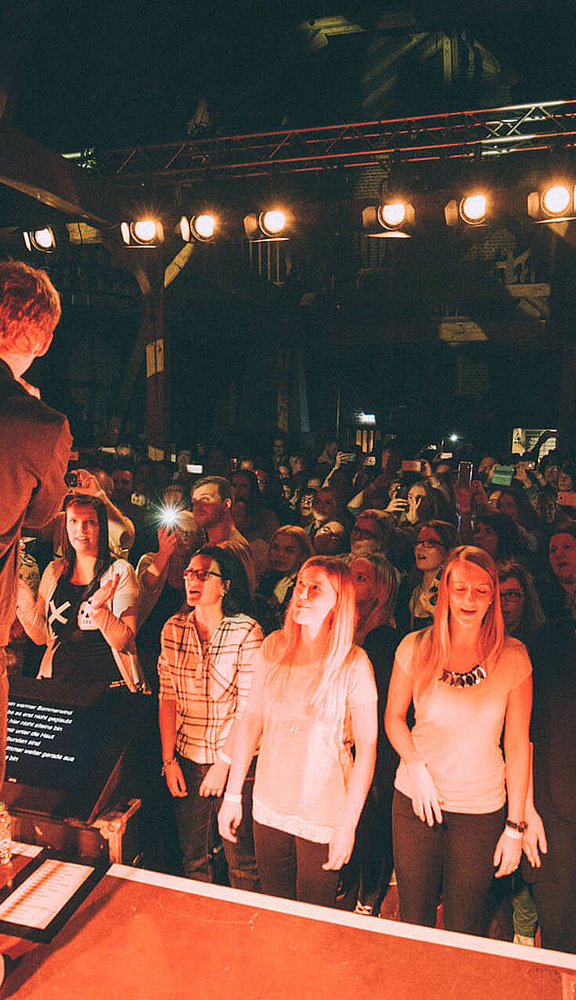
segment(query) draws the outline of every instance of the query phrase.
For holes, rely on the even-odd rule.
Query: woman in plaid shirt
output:
[[[214,852],[217,842],[216,817],[228,775],[236,721],[243,713],[251,686],[254,660],[263,639],[261,626],[244,612],[252,607],[245,574],[239,559],[228,549],[206,545],[194,555],[184,573],[184,578],[188,608],[170,618],[163,629],[159,662],[159,717],[164,776],[175,803],[185,875],[201,881],[215,882]],[[246,809],[245,820],[237,843],[224,844],[231,885],[238,888],[258,890],[258,880],[254,856],[251,815],[251,784],[247,781],[244,793]]]

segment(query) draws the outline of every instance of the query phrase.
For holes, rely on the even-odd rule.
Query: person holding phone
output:
[[[463,545],[450,553],[440,585],[434,625],[405,637],[397,648],[385,716],[386,732],[401,761],[396,775],[393,814],[394,859],[400,902],[400,918],[406,922],[435,926],[441,891],[445,929],[482,935],[485,905],[493,876],[500,878],[515,871],[521,859],[530,763],[529,726],[532,698],[532,668],[524,645],[504,633],[495,563],[483,550]],[[412,703],[416,716],[412,730],[405,719]]]
[[[432,519],[453,522],[457,519],[455,511],[440,491],[435,489],[424,479],[417,478],[411,483],[406,485],[390,502],[386,510],[397,517],[399,530],[408,536],[411,542],[416,538],[421,525]]]
[[[63,556],[49,564],[42,576],[37,601],[21,579],[18,590],[18,617],[27,634],[36,644],[47,646],[39,671],[39,678],[50,678],[74,687],[84,687],[94,684],[126,687],[133,692],[143,689],[143,677],[134,647],[139,598],[139,589],[134,568],[125,560],[112,558],[109,550],[106,508],[98,497],[71,495],[65,505],[65,529]]]

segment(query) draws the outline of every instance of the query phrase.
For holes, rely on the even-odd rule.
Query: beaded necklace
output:
[[[452,687],[463,688],[481,683],[487,676],[485,668],[479,664],[470,670],[465,672],[460,672],[444,669],[441,674],[440,680]]]

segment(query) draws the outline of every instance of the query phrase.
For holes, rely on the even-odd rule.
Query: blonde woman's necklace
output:
[[[451,687],[462,688],[468,687],[479,684],[486,679],[487,675],[485,668],[478,663],[473,669],[465,672],[460,672],[447,669],[443,669],[439,679]]]

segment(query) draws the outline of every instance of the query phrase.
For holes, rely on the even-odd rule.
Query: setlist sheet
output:
[[[0,891],[0,934],[48,943],[76,911],[108,870],[109,862],[102,859],[95,861],[84,859],[70,860],[48,849],[44,849],[8,880]]]
[[[0,906],[0,920],[44,930],[90,876],[93,872],[93,867],[59,860],[48,859],[17,888],[11,894]]]

